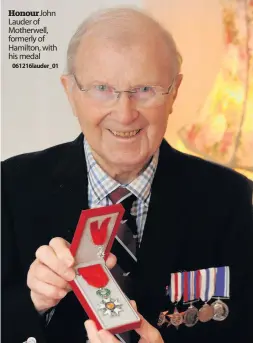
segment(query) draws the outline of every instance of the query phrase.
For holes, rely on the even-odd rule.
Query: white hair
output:
[[[129,45],[135,38],[133,32],[134,24],[139,24],[139,29],[147,29],[147,26],[154,28],[160,37],[164,42],[171,60],[172,73],[175,75],[180,72],[182,61],[182,57],[171,34],[166,30],[155,20],[151,16],[140,10],[132,7],[118,7],[114,8],[110,8],[97,11],[92,14],[80,24],[69,43],[67,53],[67,65],[66,70],[67,74],[73,74],[75,69],[75,58],[80,43],[83,38],[91,34],[95,28],[99,28],[102,37],[105,33],[107,38],[109,37],[115,40],[123,42],[126,37]],[[147,30],[144,34],[148,35]]]

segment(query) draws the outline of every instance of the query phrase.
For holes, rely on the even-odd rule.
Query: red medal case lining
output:
[[[79,262],[76,267],[83,265],[87,266],[101,263],[101,258],[98,258],[96,254],[88,261],[85,261],[85,248],[82,250],[81,257],[84,261],[80,261],[80,254],[78,254],[78,250],[79,246],[84,234],[87,222],[88,221],[94,218],[104,217],[104,222],[106,217],[110,217],[113,218],[113,215],[118,214],[111,232],[109,239],[105,244],[105,255],[104,260],[106,260],[110,252],[116,234],[124,213],[124,209],[121,204],[118,204],[109,206],[91,209],[82,211],[79,219],[72,243],[70,249],[71,252],[74,257],[79,256]],[[104,328],[101,324],[92,308],[80,289],[77,283],[73,279],[70,283],[73,290],[78,299],[89,317],[91,319],[96,323],[98,329]],[[114,334],[123,332],[137,328],[140,326],[140,319],[125,296],[121,290],[121,298],[124,297],[126,301],[122,307],[129,306],[135,315],[135,318],[138,318],[137,320],[129,324],[115,327],[109,329],[110,332]],[[105,272],[108,271],[111,282],[114,280],[104,263],[103,262],[102,266]],[[111,294],[112,298],[117,298],[117,294]],[[98,304],[103,299],[98,297]],[[123,316],[124,312],[121,312],[120,315]],[[95,245],[91,241],[90,244]]]

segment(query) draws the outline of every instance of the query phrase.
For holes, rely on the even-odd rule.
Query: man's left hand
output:
[[[105,330],[102,330],[98,331],[95,324],[92,320],[87,320],[85,323],[85,328],[86,328],[89,340],[90,343],[120,343],[120,341],[115,338],[111,333]],[[139,343],[164,343],[164,342],[158,330],[149,324],[143,317],[143,316],[138,313],[139,316],[141,320],[141,327],[135,330],[140,336],[140,338]],[[131,301],[131,305],[132,304],[135,309],[136,307],[135,302]]]

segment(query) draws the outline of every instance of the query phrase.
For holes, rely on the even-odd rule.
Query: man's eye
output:
[[[109,91],[109,87],[106,85],[98,85],[94,86],[96,90],[103,92],[105,91]]]
[[[151,92],[153,91],[152,87],[148,86],[142,86],[144,87],[140,87],[136,90],[139,92],[144,92],[142,93]]]

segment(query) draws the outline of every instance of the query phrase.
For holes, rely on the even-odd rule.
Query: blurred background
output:
[[[227,166],[237,170],[253,180],[253,101],[252,66],[253,32],[253,2],[249,0],[126,0],[101,0],[69,2],[42,0],[31,1],[5,0],[2,4],[2,62],[4,66],[2,73],[2,159],[21,153],[42,149],[56,144],[74,139],[79,133],[79,127],[72,114],[59,80],[61,74],[65,67],[65,57],[68,41],[79,23],[95,9],[120,5],[133,5],[146,10],[173,34],[183,58],[182,71],[184,78],[174,110],[169,120],[166,138],[175,148]],[[47,43],[58,46],[57,51],[43,54],[43,63],[58,63],[59,69],[15,69],[11,67],[12,62],[8,57],[8,9],[23,10],[44,10],[56,11],[56,17],[43,17],[43,25],[48,27]]]

